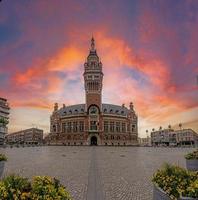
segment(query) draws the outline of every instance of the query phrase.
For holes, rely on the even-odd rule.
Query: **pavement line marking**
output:
[[[91,158],[91,162],[89,171],[88,180],[87,198],[87,200],[104,200],[103,190],[102,187],[100,179],[101,178],[98,169],[97,161],[97,157],[96,148],[98,147],[92,147]]]

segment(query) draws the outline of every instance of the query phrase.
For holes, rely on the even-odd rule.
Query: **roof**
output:
[[[0,97],[0,100],[6,101],[8,100],[2,97]]]
[[[128,114],[129,110],[128,108],[122,106],[110,104],[102,104],[102,110],[104,114],[113,114],[126,116]]]
[[[30,131],[37,130],[35,131],[40,131],[41,132],[42,131],[43,133],[43,130],[38,128],[36,128],[32,127],[34,128],[30,128],[18,131],[10,133],[7,134],[7,136],[18,134],[22,134]]]
[[[63,107],[58,110],[58,113],[61,115],[71,115],[80,114],[84,114],[85,110],[85,104],[75,104],[77,105],[66,106],[64,109]]]
[[[128,108],[117,105],[109,104],[102,104],[102,112],[105,114],[111,114],[125,116],[128,114],[129,110]],[[57,112],[61,115],[63,116],[64,115],[73,115],[84,114],[85,112],[85,104],[75,104],[77,105],[73,105],[60,108]]]

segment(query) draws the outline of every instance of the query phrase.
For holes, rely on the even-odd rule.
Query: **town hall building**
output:
[[[50,118],[50,133],[47,137],[46,140],[48,144],[65,145],[109,145],[113,146],[118,145],[122,146],[137,145],[138,143],[138,130],[137,121],[138,119],[134,109],[133,103],[131,102],[128,109],[125,105],[118,105],[102,103],[103,73],[102,69],[102,65],[96,51],[95,46],[95,42],[93,38],[91,40],[91,47],[86,61],[84,64],[84,71],[83,75],[84,79],[85,97],[85,104],[67,105],[63,104],[60,108],[57,103],[55,103],[53,112]]]

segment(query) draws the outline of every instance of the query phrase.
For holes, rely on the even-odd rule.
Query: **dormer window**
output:
[[[84,109],[81,109],[81,112],[84,112]]]
[[[78,111],[79,110],[75,109],[75,113],[78,113]]]
[[[72,114],[72,110],[69,110],[70,114]]]
[[[124,114],[124,111],[121,111],[121,114]]]
[[[120,112],[118,111],[120,110],[116,110],[116,113]]]
[[[106,107],[104,110],[105,114],[107,111]]]
[[[114,110],[110,109],[110,113],[114,112],[112,111]]]

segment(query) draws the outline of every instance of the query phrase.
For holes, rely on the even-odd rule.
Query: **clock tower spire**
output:
[[[85,94],[86,102],[85,106],[87,112],[89,108],[92,105],[94,105],[98,107],[101,112],[102,102],[102,85],[103,75],[102,68],[102,64],[100,61],[95,48],[95,41],[92,35],[91,43],[91,47],[89,53],[89,54],[84,65],[84,75],[83,73],[84,78]]]

